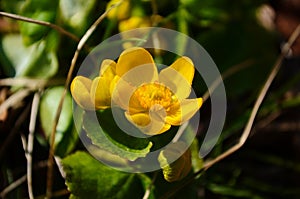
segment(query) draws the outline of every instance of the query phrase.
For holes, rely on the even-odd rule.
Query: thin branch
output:
[[[221,82],[230,76],[241,70],[246,68],[253,64],[253,60],[247,60],[243,62],[238,64],[231,67],[219,76],[212,84],[203,96],[202,99],[203,99],[203,103],[209,98],[210,94],[210,92],[212,93],[219,85]]]
[[[0,160],[1,160],[5,152],[7,152],[7,148],[11,143],[19,131],[20,128],[24,121],[26,120],[30,110],[30,106],[27,106],[25,109],[18,118],[13,128],[9,133],[8,137],[1,146],[0,151]]]
[[[151,191],[152,188],[157,177],[158,173],[159,172],[155,172],[152,179],[151,184],[148,186],[142,199],[148,199],[150,197]]]
[[[198,175],[202,174],[204,171],[203,167],[202,169],[201,169],[195,173],[194,172],[193,176],[187,179],[181,183],[173,189],[169,191],[168,191],[164,194],[159,199],[171,198],[171,196],[175,195],[177,192],[186,186],[194,181]]]
[[[299,121],[293,121],[291,122],[286,121],[282,122],[277,122],[273,124],[271,124],[266,127],[263,128],[264,132],[295,132],[299,132],[300,130],[300,125]]]
[[[23,89],[21,90],[20,90],[12,95],[7,99],[0,105],[0,114],[2,114],[2,112],[15,105],[19,103],[32,92],[31,91],[30,89]]]
[[[157,15],[158,11],[158,8],[156,0],[151,0],[152,15],[153,16]]]
[[[32,186],[32,155],[34,140],[34,135],[36,123],[37,116],[40,98],[40,93],[38,92],[36,92],[33,99],[31,111],[29,127],[29,132],[28,136],[27,149],[26,155],[27,161],[27,178],[29,198],[32,199],[34,198]]]
[[[24,175],[20,178],[16,180],[1,191],[0,196],[0,198],[4,198],[8,193],[12,191],[23,183],[26,182],[27,176],[27,174]],[[47,166],[47,160],[42,160],[44,161],[37,162],[37,163],[33,165],[33,169],[38,169],[43,168]],[[26,144],[24,145],[23,146],[23,147],[27,145]]]
[[[69,195],[70,195],[70,191],[66,189],[61,189],[63,190],[59,190],[52,193],[52,197],[57,198],[55,197],[62,198],[70,198],[66,196]],[[46,195],[44,194],[42,195],[36,196],[36,199],[45,199]],[[62,197],[63,196],[65,197]]]
[[[250,133],[256,116],[262,102],[265,97],[268,90],[279,70],[282,62],[284,58],[288,53],[291,47],[300,34],[300,24],[299,24],[292,34],[282,50],[282,52],[278,58],[262,89],[259,94],[257,99],[252,110],[250,117],[244,130],[241,137],[240,138],[238,143],[220,155],[214,159],[209,161],[204,164],[204,169],[206,170],[216,163],[235,152],[243,146],[249,136]]]
[[[16,20],[23,21],[40,25],[49,27],[53,29],[54,29],[62,34],[67,36],[73,40],[78,41],[79,41],[79,38],[75,35],[69,32],[57,25],[47,22],[34,19],[33,19],[26,17],[18,15],[5,12],[0,12],[0,16],[1,15],[5,17],[11,18]]]
[[[50,147],[48,161],[47,179],[47,183],[46,198],[51,198],[52,193],[53,175],[53,165],[54,159],[53,161],[54,153],[54,145],[56,128],[58,123],[63,104],[65,96],[69,87],[74,69],[79,55],[79,53],[86,42],[98,26],[111,10],[116,7],[120,5],[123,1],[124,0],[120,0],[120,1],[112,6],[103,13],[92,25],[86,32],[80,40],[77,46],[77,48],[71,62],[71,66],[70,66],[65,84],[64,92],[63,93],[60,100],[59,105],[57,109],[50,138]]]
[[[169,191],[162,196],[161,199],[168,198],[169,198],[175,194],[184,187],[186,186],[195,180],[195,178],[211,167],[213,165],[236,151],[241,147],[242,147],[248,137],[256,115],[269,87],[276,75],[285,56],[289,51],[292,45],[300,34],[300,25],[298,25],[298,26],[293,33],[290,38],[284,49],[274,65],[272,70],[258,97],[256,101],[250,117],[243,133],[238,143],[228,150],[224,152],[224,153],[212,160],[205,163],[202,169],[193,174],[193,176],[182,183],[170,191]],[[215,80],[218,81],[220,80]]]
[[[253,136],[258,130],[263,129],[264,129],[277,118],[281,115],[281,111],[277,111],[277,112],[272,113],[267,117],[258,122],[253,128],[252,132],[251,132],[250,136]]]
[[[20,77],[16,77],[14,78],[10,78],[0,79],[0,86],[20,86],[28,88],[32,90],[37,90],[45,88],[45,87],[59,85],[64,84],[65,80],[66,79],[49,79],[51,80],[43,79],[30,78]]]
[[[20,135],[23,148],[24,152],[28,151],[27,150],[27,142],[26,137],[21,131]]]
[[[23,183],[26,182],[27,176],[27,174],[24,175],[20,178],[16,180],[1,191],[0,196],[0,198],[4,198],[5,196],[6,195],[13,190]],[[47,166],[47,160],[43,160],[39,162],[38,162],[33,165],[33,169],[38,169],[43,168]],[[23,147],[25,146],[24,144]]]
[[[7,194],[19,186],[26,181],[27,177],[26,173],[25,175],[24,175],[20,178],[12,183],[4,189],[1,191],[0,196],[1,198],[5,198],[6,194]]]

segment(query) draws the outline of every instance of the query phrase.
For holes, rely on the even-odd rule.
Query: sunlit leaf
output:
[[[55,23],[56,18],[57,14],[57,10],[58,0],[48,1],[29,0],[24,4],[21,15],[34,19],[51,23]],[[28,45],[32,44],[38,41],[47,36],[47,34],[52,30],[50,29],[52,28],[41,25],[27,22],[20,22],[20,28],[24,43]]]
[[[134,160],[140,157],[145,157],[149,153],[153,143],[146,139],[142,138],[137,138],[129,135],[123,132],[114,121],[114,117],[112,115],[111,109],[105,109],[107,110],[97,112],[98,119],[95,117],[93,117],[93,113],[86,112],[83,118],[83,127],[86,132],[88,137],[92,140],[93,144],[94,144],[104,150],[106,150],[123,158],[131,160]],[[129,123],[128,121],[128,125],[132,125]]]
[[[63,156],[72,150],[78,138],[77,132],[73,123],[72,110],[72,103],[71,94],[67,93],[60,116],[58,124],[56,129],[55,142],[55,151],[57,156]],[[52,131],[53,123],[59,103],[62,94],[65,87],[53,87],[55,88],[48,89],[43,95],[41,99],[39,116],[40,115],[41,124],[48,140]]]
[[[191,170],[191,153],[190,149],[186,150],[185,152],[183,151],[185,147],[185,143],[181,142],[177,142],[170,145],[166,148],[167,149],[161,151],[158,157],[158,160],[160,164],[163,171],[164,178],[169,182],[179,181],[181,180],[188,175]],[[180,153],[184,153],[181,156]]]
[[[23,45],[22,39],[20,35],[6,35],[2,40],[2,47],[4,56],[10,64],[15,72],[15,77],[22,77],[26,76],[29,77],[33,77],[48,78],[52,76],[57,72],[58,66],[58,61],[56,55],[54,51],[49,51],[47,48],[47,43],[43,41],[32,45],[27,47]]]
[[[94,9],[97,1],[95,0],[61,0],[59,3],[59,10],[61,14],[61,18],[66,25],[70,27],[79,34],[82,34],[92,22],[91,13]]]
[[[102,164],[93,158],[88,154],[84,152],[76,152],[76,153],[67,157],[62,161],[64,170],[66,174],[66,183],[71,193],[71,198],[92,198],[96,199],[109,198],[142,198],[144,193],[140,178],[135,174],[121,172],[108,167]]]

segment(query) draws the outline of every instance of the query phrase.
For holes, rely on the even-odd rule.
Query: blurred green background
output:
[[[92,48],[107,38],[122,31],[140,27],[153,26],[170,28],[188,35],[202,45],[211,56],[222,73],[231,69],[239,69],[224,80],[228,103],[227,114],[225,126],[217,145],[205,159],[216,157],[237,142],[246,123],[255,100],[280,52],[280,45],[287,39],[274,23],[274,16],[278,16],[282,8],[294,20],[300,22],[299,11],[300,7],[294,6],[295,10],[287,11],[283,1],[271,1],[276,7],[276,12],[270,7],[266,7],[268,1],[242,0],[238,1],[222,0],[125,0],[122,4],[110,13],[97,28],[81,52],[76,66],[77,68]],[[46,162],[49,150],[49,138],[58,102],[63,91],[63,87],[78,41],[92,24],[109,6],[119,1],[88,0],[0,0],[0,11],[15,14],[55,24],[73,34],[73,39],[60,33],[52,28],[0,16],[0,79],[37,78],[48,81],[47,85],[39,89],[33,88],[31,82],[15,85],[0,84],[0,104],[4,103],[12,94],[31,87],[27,96],[0,113],[0,163],[1,167],[0,180],[0,191],[26,174],[26,162],[21,137],[28,137],[29,114],[34,92],[40,91],[41,98],[35,133],[33,155],[33,185],[34,195],[38,198],[43,198],[46,191]],[[251,134],[245,145],[235,153],[213,166],[192,182],[177,192],[173,197],[220,199],[242,198],[255,199],[296,199],[300,197],[300,114],[300,97],[299,93],[300,63],[297,55],[284,60],[283,65],[268,94],[260,110]],[[85,150],[80,141],[73,123],[71,97],[68,92],[57,130],[55,145],[56,156],[63,158],[68,172],[74,177],[72,183],[62,177],[59,168],[55,166],[53,191],[57,194],[52,198],[68,198],[71,190],[71,198],[142,198],[154,174],[131,175],[106,168],[82,152],[69,156],[77,151]],[[170,184],[163,180],[160,172],[149,198],[159,198],[169,191],[175,191],[179,183]],[[201,109],[201,119],[198,140],[202,140],[210,118],[210,104],[208,100]],[[27,186],[25,182],[5,195],[5,198],[28,198]],[[204,94],[208,88],[196,84],[202,80],[198,73],[194,80],[194,88],[199,96]],[[171,57],[160,55],[161,62],[172,63]],[[81,170],[86,164],[91,165]],[[96,189],[90,188],[96,184]]]

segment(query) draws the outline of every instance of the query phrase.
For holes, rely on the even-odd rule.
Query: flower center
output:
[[[134,100],[138,101],[140,106],[145,109],[148,110],[157,108],[159,109],[163,107],[167,112],[169,107],[169,106],[174,103],[175,103],[179,102],[176,96],[169,88],[162,84],[156,82],[154,83],[150,83],[144,84],[138,87],[133,94],[130,100],[130,101]]]

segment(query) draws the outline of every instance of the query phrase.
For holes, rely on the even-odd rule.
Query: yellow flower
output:
[[[120,5],[110,10],[110,11],[107,15],[108,18],[110,19],[123,20],[129,17],[130,15],[131,6],[130,4],[130,0],[124,0]],[[115,4],[121,1],[119,0],[110,0],[112,1],[108,2],[106,10],[107,9],[108,9]]]
[[[190,96],[191,89],[191,85],[194,75],[194,67],[192,61],[187,57],[182,57],[178,59],[170,66],[162,70],[158,73],[157,68],[150,53],[146,49],[135,47],[123,51],[119,58],[117,63],[111,60],[105,60],[102,64],[99,76],[92,81],[86,78],[80,76],[75,78],[71,85],[71,92],[76,102],[82,107],[88,109],[92,109],[94,104],[96,109],[104,109],[110,106],[111,101],[123,109],[127,119],[144,133],[148,135],[154,135],[162,133],[168,130],[173,125],[177,126],[189,120],[198,110],[202,104],[202,98],[190,99],[185,99]]]
[[[82,76],[78,76],[74,78],[71,84],[70,89],[73,97],[76,102],[80,106],[84,109],[91,110],[96,110],[109,108],[111,104],[111,99],[110,84],[115,76],[115,72],[116,64],[114,61],[106,59],[102,63],[100,69],[99,76],[92,80]]]
[[[149,27],[151,26],[151,22],[150,17],[145,17],[133,16],[128,19],[120,21],[119,24],[119,31],[122,32],[130,30],[137,28]]]

